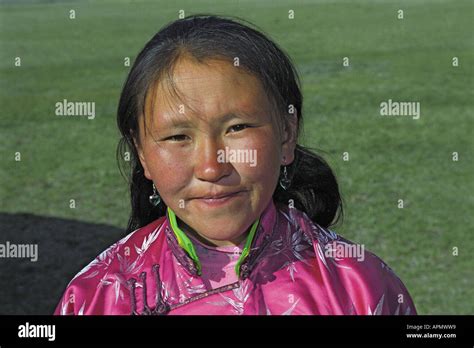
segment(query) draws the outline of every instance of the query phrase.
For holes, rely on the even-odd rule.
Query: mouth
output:
[[[198,199],[219,199],[231,196],[239,193],[243,191],[235,191],[233,192],[225,192],[217,194],[210,194],[205,196],[199,197],[196,198]]]
[[[209,195],[201,197],[195,198],[195,199],[198,203],[203,204],[207,206],[219,206],[233,201],[242,196],[247,191],[234,191],[236,192],[222,193],[213,195]]]

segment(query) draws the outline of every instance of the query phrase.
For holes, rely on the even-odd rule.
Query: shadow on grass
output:
[[[115,227],[70,220],[38,216],[30,214],[12,214],[0,213],[0,244],[37,244],[37,261],[32,263],[31,258],[24,258],[0,257],[0,314],[52,314],[70,280],[78,272],[104,250],[125,235],[124,230]]]

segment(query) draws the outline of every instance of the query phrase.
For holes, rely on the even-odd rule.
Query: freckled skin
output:
[[[176,64],[173,77],[182,99],[171,96],[168,89],[160,82],[156,88],[152,107],[146,107],[146,136],[144,130],[143,116],[140,121],[138,152],[146,177],[153,181],[162,199],[177,214],[179,227],[210,245],[237,245],[246,238],[251,225],[261,214],[269,202],[278,182],[280,166],[291,163],[294,159],[296,121],[292,121],[288,127],[280,130],[271,114],[271,107],[259,80],[235,67],[231,63],[219,60],[206,61],[204,65],[190,58],[182,58]],[[253,167],[248,163],[218,163],[218,150],[226,148],[256,150],[258,164]],[[217,207],[207,207],[195,198],[212,192],[245,190],[225,205]],[[175,127],[169,122],[170,118],[189,121],[193,124],[190,128]],[[222,122],[219,118],[230,113],[242,115],[238,118]],[[184,113],[179,113],[179,106],[184,104]],[[248,123],[249,128],[235,126]]]

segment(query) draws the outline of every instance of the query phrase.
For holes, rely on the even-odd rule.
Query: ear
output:
[[[283,133],[282,149],[281,154],[282,152],[282,159],[281,165],[287,165],[291,164],[294,160],[295,154],[294,156],[296,146],[297,138],[297,133],[298,123],[297,112],[295,109],[295,112],[291,114],[287,114],[287,120],[285,123],[285,127]]]
[[[148,168],[144,153],[142,146],[140,146],[135,139],[136,138],[133,138],[134,144],[137,151],[140,162],[144,170],[144,174],[145,176],[148,180],[152,180],[152,178]]]

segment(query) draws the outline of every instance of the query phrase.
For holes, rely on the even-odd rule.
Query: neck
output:
[[[238,246],[247,238],[250,228],[246,232],[234,239],[230,240],[217,240],[206,237],[200,234],[180,219],[177,216],[178,227],[187,234],[190,235],[204,244],[212,247],[233,246]]]

